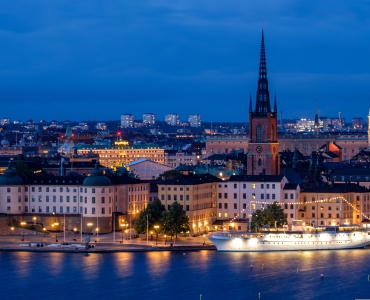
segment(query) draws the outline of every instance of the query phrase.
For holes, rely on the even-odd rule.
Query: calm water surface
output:
[[[92,254],[86,257],[82,254],[10,252],[0,252],[0,278],[1,299],[100,299],[174,299],[178,300],[199,299],[202,293],[202,300],[215,299],[258,299],[258,292],[261,299],[343,299],[370,298],[370,283],[367,278],[370,273],[370,249],[361,250],[251,253],[220,253],[212,251],[191,252],[183,253],[167,252]],[[320,279],[322,273],[324,278]]]

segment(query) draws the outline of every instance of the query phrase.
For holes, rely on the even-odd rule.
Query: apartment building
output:
[[[218,178],[209,174],[192,174],[180,176],[174,179],[168,180],[158,183],[158,197],[168,210],[174,201],[176,201],[182,205],[189,219],[191,230],[193,234],[204,232],[210,230],[214,221],[216,220],[217,185],[221,180]]]

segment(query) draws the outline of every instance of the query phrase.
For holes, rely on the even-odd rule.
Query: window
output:
[[[261,189],[265,188],[264,187],[264,184],[261,184]]]
[[[294,207],[294,205],[292,204],[290,204],[290,209],[293,209]]]
[[[234,203],[234,209],[237,209],[237,203]]]
[[[46,192],[49,192],[49,187],[46,187]]]
[[[66,208],[66,213],[70,213],[70,207],[68,205]]]
[[[266,194],[266,199],[270,199],[270,194]]]
[[[291,212],[290,217],[291,218],[293,218],[293,214]]]
[[[256,188],[256,184],[253,183],[252,185],[252,189],[255,189]]]
[[[186,205],[186,211],[189,211],[189,205]]]
[[[228,217],[228,213],[224,213],[224,217],[227,218]]]
[[[186,191],[189,191],[189,188],[187,186]]]
[[[42,202],[42,196],[40,194],[38,197],[38,202]]]
[[[258,124],[256,130],[256,142],[262,142],[263,140],[263,129],[261,124]]]
[[[312,218],[316,217],[315,216],[315,213],[312,213]]]
[[[170,189],[172,188],[168,187],[168,191],[172,190]]]
[[[272,199],[275,200],[275,194],[272,194]]]
[[[84,211],[84,213],[87,214],[87,208],[85,206]]]
[[[92,193],[95,193],[95,188],[92,188]]]
[[[105,193],[105,188],[102,188],[101,193]],[[135,189],[136,191],[136,188]]]
[[[224,193],[224,198],[227,199],[228,197],[227,193]]]
[[[63,187],[60,187],[60,192],[63,192]]]
[[[101,200],[102,202],[100,203],[105,203],[105,197],[102,197]]]
[[[177,195],[174,195],[174,201],[177,201]]]
[[[252,209],[255,210],[256,208],[256,204],[254,203],[252,203]]]
[[[331,206],[330,207],[329,205],[328,210],[331,210]]]
[[[10,203],[11,201],[11,197],[9,196],[7,196],[7,203]]]
[[[222,199],[222,193],[219,193],[218,196],[219,199]]]
[[[330,212],[328,215],[328,218],[331,218],[332,216]]]
[[[246,184],[243,184],[243,189],[246,189]]]
[[[234,188],[237,188],[237,184],[234,184]]]
[[[219,203],[219,207],[217,208],[222,209],[222,203]]]
[[[255,193],[252,194],[252,199],[255,199]]]
[[[73,196],[73,202],[77,202],[77,196]]]
[[[183,187],[180,187],[180,191],[183,191]]]
[[[171,195],[167,195],[168,197],[167,201],[168,200],[171,200]]]
[[[21,202],[21,196],[18,196],[18,202]]]
[[[92,214],[95,214],[95,208],[92,208]]]
[[[272,184],[272,189],[275,189],[275,184]]]
[[[294,194],[292,192],[290,195],[290,199],[294,199]]]
[[[186,200],[190,200],[190,196],[188,195],[186,195]]]
[[[243,193],[243,199],[246,199],[246,193]]]
[[[304,218],[304,213],[301,213],[301,217]]]
[[[165,197],[162,193],[161,198],[161,200],[165,200],[164,197]]]
[[[53,192],[56,192],[56,188],[53,188]]]
[[[31,190],[33,192],[35,192],[35,187],[32,187]]]
[[[266,189],[269,189],[270,185],[268,184],[266,184]]]
[[[324,218],[324,214],[322,212],[320,215],[320,218]]]
[[[66,202],[70,202],[70,196],[66,196]]]
[[[33,195],[31,201],[34,202],[35,202],[35,197]]]
[[[92,202],[94,205],[95,201],[95,197],[92,197]]]
[[[25,187],[25,192],[28,192],[28,187]]]
[[[26,205],[25,210],[25,212],[28,213],[28,207]]]
[[[101,210],[101,214],[105,214],[105,209],[104,206]]]
[[[243,209],[246,209],[246,203],[243,203]]]
[[[46,206],[46,213],[49,213],[49,206]]]
[[[264,199],[264,194],[261,194],[260,197],[260,199]]]
[[[284,205],[284,209],[288,209],[288,204],[285,203]]]
[[[228,207],[228,203],[224,203],[224,209],[227,209]]]
[[[63,206],[60,206],[60,213],[63,213]]]
[[[63,202],[63,196],[60,196],[60,202]]]
[[[42,187],[39,187],[38,190],[40,192],[42,192]]]
[[[234,193],[234,199],[237,199],[237,193]]]
[[[183,201],[183,195],[180,195],[180,201]]]

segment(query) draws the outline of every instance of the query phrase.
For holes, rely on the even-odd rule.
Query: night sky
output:
[[[366,117],[370,104],[370,1],[321,1],[241,1],[209,0],[97,1],[93,0],[79,1],[57,0],[49,1],[2,1],[0,13],[0,81],[1,117],[24,120],[118,120],[123,113],[133,113],[136,119],[141,119],[143,113],[152,112],[161,121],[166,113],[179,113],[181,121],[187,120],[189,114],[201,114],[203,121],[248,121],[249,94],[256,98],[262,21],[264,25],[268,76],[271,101],[276,91],[279,111],[283,111],[283,118],[314,118],[316,101],[322,116],[336,117],[339,110],[348,122],[353,117]]]

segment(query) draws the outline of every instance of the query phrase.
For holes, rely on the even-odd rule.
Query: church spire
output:
[[[276,93],[275,91],[274,105],[274,112],[277,113],[277,106],[276,97]]]
[[[252,97],[250,92],[250,101],[249,108],[249,112],[252,112],[253,111],[252,106]]]
[[[264,39],[264,33],[262,28],[261,50],[260,51],[260,61],[259,70],[258,87],[256,101],[256,105],[254,115],[259,116],[265,116],[271,112],[270,103],[269,93],[268,88],[267,71],[266,64],[266,59]]]

